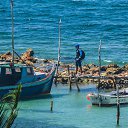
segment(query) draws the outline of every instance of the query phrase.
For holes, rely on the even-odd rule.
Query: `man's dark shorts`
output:
[[[82,60],[77,60],[76,63],[76,67],[79,67],[77,66],[81,67]]]

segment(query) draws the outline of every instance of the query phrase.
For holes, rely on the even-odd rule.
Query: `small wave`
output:
[[[104,62],[108,62],[109,63],[113,61],[109,60],[104,60]]]

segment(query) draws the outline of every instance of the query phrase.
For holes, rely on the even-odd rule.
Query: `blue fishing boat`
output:
[[[35,67],[29,64],[29,65],[23,60],[21,58],[16,52],[14,48],[14,24],[13,7],[13,0],[11,0],[10,2],[11,7],[11,11],[12,27],[12,61],[8,63],[6,61],[1,63],[0,64],[0,98],[4,95],[13,90],[16,89],[19,84],[23,85],[22,86],[21,95],[20,94],[21,99],[34,97],[39,95],[46,94],[50,93],[53,81],[53,79],[55,72],[55,68],[54,63],[51,69],[46,73],[47,72],[38,71],[34,71],[34,69]],[[15,62],[15,58],[14,54],[15,54],[26,64],[16,64]]]
[[[34,71],[34,68],[32,66],[28,66],[23,64],[16,64],[12,65],[5,63],[7,64],[3,63],[5,64],[0,64],[0,97],[1,97],[11,91],[15,89],[20,84],[22,84],[21,98],[29,98],[37,96],[44,94],[46,94],[50,93],[53,81],[53,79],[55,72],[55,67],[53,66],[49,72],[49,73],[42,72],[38,71]]]

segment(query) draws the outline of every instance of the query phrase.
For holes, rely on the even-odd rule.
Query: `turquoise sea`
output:
[[[86,51],[86,57],[84,61],[86,63],[97,63],[98,57],[98,48],[100,40],[102,40],[102,49],[101,53],[102,57],[102,64],[115,63],[122,65],[126,64],[128,61],[128,1],[126,0],[21,0],[14,0],[14,26],[15,34],[14,32],[15,46],[16,51],[20,54],[26,51],[26,49],[30,48],[34,49],[36,57],[42,58],[53,59],[57,60],[58,42],[58,24],[61,17],[61,60],[65,62],[74,62],[75,51],[74,44],[79,43],[81,48]],[[95,87],[91,85],[87,87],[85,86],[80,86],[82,92],[78,93],[75,87],[71,93],[68,86],[64,86],[58,85],[56,88],[53,84],[51,95],[30,100],[24,101],[20,101],[19,108],[20,106],[18,117],[14,123],[13,128],[34,128],[128,128],[128,107],[126,106],[121,107],[121,111],[120,126],[118,127],[116,125],[116,107],[101,108],[93,106],[91,104],[86,98],[86,94],[92,91],[96,91]],[[11,50],[11,31],[10,0],[0,0],[0,53],[4,53]],[[50,112],[50,103],[53,99],[54,105],[53,112]]]
[[[51,95],[43,97],[41,97],[37,99],[29,100],[20,102],[19,107],[20,108],[19,112],[18,117],[15,121],[13,128],[24,128],[128,128],[128,119],[127,121],[128,115],[128,106],[122,106],[120,110],[120,126],[116,127],[116,116],[117,108],[115,107],[102,107],[92,106],[91,104],[86,98],[87,93],[90,92],[96,91],[95,87],[94,85],[86,86],[80,86],[81,92],[77,92],[76,86],[74,86],[72,91],[70,92],[68,86],[64,86],[58,85],[57,87],[53,86],[52,90]],[[50,104],[52,100],[53,102],[53,112],[50,111]]]

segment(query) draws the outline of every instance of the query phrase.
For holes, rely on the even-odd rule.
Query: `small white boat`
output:
[[[87,95],[87,99],[91,101],[92,105],[108,106],[118,105],[117,104],[117,91],[113,91],[109,93],[90,93]],[[120,104],[128,104],[128,88],[124,90],[120,90],[119,93],[119,100]]]

